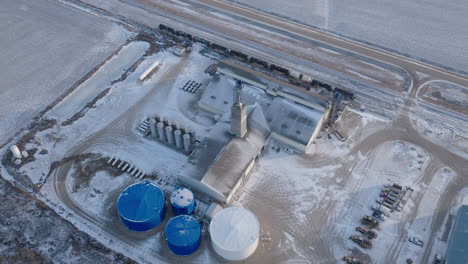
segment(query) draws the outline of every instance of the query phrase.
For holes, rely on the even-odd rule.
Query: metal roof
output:
[[[207,136],[190,156],[187,163],[183,166],[179,172],[179,179],[186,184],[196,189],[200,184],[218,193],[221,198],[213,197],[221,202],[225,202],[241,178],[251,161],[255,159],[265,145],[270,133],[269,128],[260,106],[256,105],[248,108],[249,113],[248,118],[248,131],[245,137],[242,139],[234,137],[230,134],[230,129],[229,114],[225,114],[221,120],[220,119]]]
[[[447,264],[468,263],[468,205],[463,205],[458,211],[447,248],[446,257]]]

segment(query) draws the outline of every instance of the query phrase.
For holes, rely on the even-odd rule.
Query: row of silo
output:
[[[254,214],[245,208],[237,207],[228,207],[215,214],[211,221],[209,228],[210,237],[213,248],[217,254],[227,260],[238,261],[248,258],[256,249],[259,241],[260,225]],[[119,197],[117,204],[118,213],[123,224],[132,231],[148,231],[162,223],[166,213],[165,197],[163,192],[158,186],[146,181],[141,183],[133,184],[126,188]],[[169,220],[164,231],[168,248],[177,255],[190,255],[199,248],[201,241],[201,228],[199,223],[191,214],[195,211],[196,204],[193,193],[189,189],[179,188],[172,192],[170,200],[175,217]]]
[[[150,122],[150,136],[154,139],[171,146],[175,146],[177,149],[182,150],[186,153],[188,153],[192,150],[194,138],[193,133],[191,133],[186,129],[181,129],[177,124],[173,124],[168,120],[164,120],[158,116],[157,118],[151,118],[149,122]]]

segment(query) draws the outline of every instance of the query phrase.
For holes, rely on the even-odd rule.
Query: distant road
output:
[[[385,51],[332,35],[304,25],[295,23],[289,20],[275,16],[228,2],[216,0],[189,0],[189,2],[193,2],[213,7],[228,13],[242,16],[255,21],[300,35],[332,45],[340,48],[349,50],[359,54],[396,65],[400,66],[410,72],[418,72],[426,74],[430,76],[434,79],[446,80],[468,87],[468,77],[466,76],[451,72],[445,69],[440,68],[402,56],[393,54]]]

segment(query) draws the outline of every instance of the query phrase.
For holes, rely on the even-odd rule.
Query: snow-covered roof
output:
[[[271,131],[294,141],[304,145],[308,145],[324,113],[320,111],[313,109],[294,103],[293,103],[281,98],[275,98],[273,102],[267,110],[266,113],[266,117],[270,127]]]
[[[222,115],[223,114],[229,112],[233,102],[233,88],[235,85],[235,80],[228,76],[216,73],[210,82],[205,89],[199,101],[198,105],[209,112]],[[253,87],[249,84],[245,84],[242,94],[243,102],[246,105],[253,105],[258,101],[257,94],[254,90],[260,90],[257,88]]]
[[[261,151],[270,135],[270,131],[262,110],[258,105],[247,108],[249,112],[248,119],[248,131],[246,135],[243,139],[234,137],[230,134],[230,129],[229,114],[224,115],[213,128],[207,136],[192,153],[189,158],[187,163],[183,166],[179,172],[179,179],[184,183],[192,187],[221,202],[227,202],[228,198],[234,190],[249,165],[257,156]]]
[[[278,95],[289,98],[294,97],[300,99],[304,103],[311,107],[322,110],[328,105],[329,98],[305,89],[280,80],[260,72],[229,61],[224,60],[219,63],[217,70],[218,72],[236,79],[241,80],[248,84],[270,91],[270,93],[279,93]]]

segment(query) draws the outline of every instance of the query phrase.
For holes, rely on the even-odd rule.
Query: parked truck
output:
[[[354,235],[355,236],[350,236],[349,238],[356,243],[362,247],[365,248],[369,249],[372,248],[372,242],[369,240],[363,237]]]
[[[391,211],[388,207],[381,205],[372,205],[371,208],[372,210],[380,212],[383,214],[388,217],[389,216]]]
[[[380,222],[372,217],[367,215],[365,216],[361,219],[362,224],[369,226],[371,228],[377,228],[379,226]]]
[[[374,231],[370,229],[363,227],[359,227],[361,226],[357,227],[356,226],[356,231],[357,231],[368,237],[369,239],[373,239],[377,237],[377,233]]]

